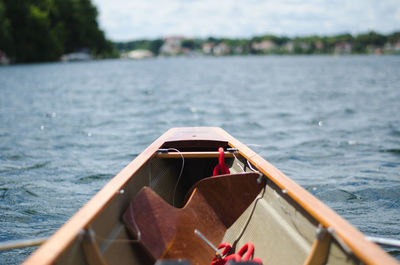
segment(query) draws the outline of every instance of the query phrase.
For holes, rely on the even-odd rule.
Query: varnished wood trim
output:
[[[158,153],[155,155],[159,158],[181,158],[182,156],[185,158],[218,158],[219,156],[219,152],[179,152],[181,153],[175,152],[170,152],[168,153]],[[234,157],[232,153],[228,152],[225,152],[225,158],[232,158]]]
[[[85,237],[83,241],[82,240],[82,244],[84,251],[84,252],[88,265],[107,265],[102,254],[99,249],[96,243],[95,239],[94,232],[89,229],[85,231]]]
[[[321,236],[317,235],[317,237],[313,243],[311,251],[309,255],[303,265],[325,265],[329,254],[329,250],[332,238],[330,234],[324,229],[322,228],[324,230],[321,230],[323,234]]]

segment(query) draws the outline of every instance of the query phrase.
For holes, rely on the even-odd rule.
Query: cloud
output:
[[[400,6],[397,0],[354,0],[350,1],[342,0],[310,0],[306,1],[294,0],[249,0],[245,1],[223,0],[216,1],[212,0],[134,0],[94,0],[94,4],[98,7],[100,14],[99,19],[100,25],[105,31],[108,37],[113,40],[126,40],[144,38],[155,38],[170,35],[180,35],[198,37],[216,36],[237,37],[248,37],[267,33],[292,36],[316,34],[323,35],[329,35],[346,32],[357,33],[373,30],[385,33],[399,30],[400,20]]]

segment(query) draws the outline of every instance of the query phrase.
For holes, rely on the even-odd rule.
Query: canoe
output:
[[[192,264],[210,264],[217,252],[211,245],[218,246],[222,243],[229,243],[236,252],[250,242],[254,249],[252,254],[265,264],[398,264],[398,262],[332,210],[242,143],[220,128],[210,127],[172,128],[156,140],[104,186],[97,194],[30,256],[22,264],[147,264],[162,263],[163,260],[185,260]]]

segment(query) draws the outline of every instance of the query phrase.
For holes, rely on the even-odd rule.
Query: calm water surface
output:
[[[0,67],[0,241],[48,236],[63,224],[107,182],[155,139],[171,127],[188,126],[220,126],[256,151],[366,234],[400,239],[400,56],[302,57],[282,57],[167,58],[138,61],[115,60],[65,64],[59,63]],[[35,248],[0,252],[0,264],[17,264],[23,261]],[[385,249],[399,260],[400,252],[393,249]]]

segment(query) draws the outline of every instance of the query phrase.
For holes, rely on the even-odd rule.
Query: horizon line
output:
[[[316,33],[310,34],[275,34],[271,33],[255,34],[251,36],[218,36],[214,35],[202,36],[191,36],[184,34],[169,34],[161,36],[153,37],[145,37],[133,38],[122,40],[115,40],[107,37],[108,40],[115,43],[120,42],[146,41],[144,40],[150,41],[159,39],[163,39],[173,37],[180,37],[186,39],[203,39],[203,40],[211,38],[220,39],[238,39],[249,40],[258,37],[271,36],[283,38],[286,37],[292,39],[298,38],[315,37],[331,37],[345,35],[350,35],[354,37],[360,35],[371,33],[375,33],[386,36],[397,33],[400,33],[400,27],[399,29],[390,31],[391,32],[383,33],[382,31],[372,30],[368,30],[357,33],[352,33],[349,31],[345,31],[336,33],[328,34],[320,34]]]

